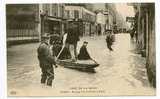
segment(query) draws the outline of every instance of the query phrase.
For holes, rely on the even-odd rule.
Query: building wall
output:
[[[138,48],[141,52],[143,50],[144,52],[145,48],[145,44],[144,39],[145,41],[145,35],[144,37],[145,34],[144,29],[146,29],[144,25],[145,25],[144,21],[146,21],[145,16],[144,10],[141,6],[141,5],[136,6],[138,7],[138,14],[139,12],[138,17],[137,24],[138,22],[137,35],[138,33],[137,37],[138,35],[137,39],[138,37],[137,41],[138,45]]]
[[[147,68],[149,79],[151,83],[155,88],[156,86],[156,53],[155,40],[156,36],[155,38],[155,8],[153,7],[156,7],[152,4],[149,4],[148,7],[148,18],[147,16],[148,20],[148,36],[147,40],[148,38],[147,51],[148,49],[147,58],[147,66],[146,66]]]
[[[65,19],[64,14],[64,4],[41,4],[41,9],[42,7],[41,11],[41,15],[45,14],[43,15],[46,17],[41,17],[41,27],[42,25],[41,35],[44,33],[56,34],[60,34],[61,35],[66,31],[64,31],[65,29],[64,28],[65,22],[63,22],[64,17]]]
[[[96,14],[91,11],[90,11],[82,6],[81,5],[79,6],[75,5],[77,6],[73,5],[66,5],[65,8],[65,13],[68,21],[76,22],[80,22],[78,23],[79,27],[78,25],[79,29],[79,33],[81,36],[84,35],[91,35],[89,34],[93,33],[93,26],[94,28],[93,24],[95,23],[96,19]]]
[[[109,30],[112,30],[113,28],[113,17],[110,13],[108,19],[109,17]]]
[[[7,43],[10,44],[20,43],[24,41],[37,41],[39,38],[39,6],[36,4],[7,4],[6,7],[6,20],[7,24],[6,28],[7,34]]]
[[[106,23],[105,16],[102,12],[99,12],[96,17],[97,19],[96,18],[97,25],[98,23],[101,28],[101,33],[97,33],[100,35],[100,34],[104,34],[105,30]]]
[[[83,8],[83,12],[82,16],[83,14],[82,19],[85,23],[85,28],[86,28],[84,32],[85,35],[91,35],[96,33],[95,27],[96,29],[95,25],[96,19],[96,14],[91,11],[87,10],[88,9]]]
[[[152,3],[144,3],[146,4],[141,4],[133,5],[136,7],[136,11],[137,13],[135,17],[136,18],[137,30],[136,32],[138,33],[137,37],[135,38],[137,38],[137,42],[138,48],[141,53],[142,56],[145,57],[146,57],[146,65],[148,76],[148,78],[152,86],[156,87],[156,58],[155,41],[155,7],[154,9],[155,5]]]
[[[105,15],[101,12],[100,11],[97,15],[97,17],[96,22],[100,24],[103,24],[104,26],[105,22]]]
[[[6,6],[6,10],[7,18],[6,16],[7,26],[7,43],[8,41],[10,45],[11,43],[15,43],[19,44],[17,42],[23,43],[33,41],[38,41],[41,39],[41,35],[43,35],[43,33],[57,33],[61,34],[64,33],[65,22],[63,21],[64,17],[64,4],[9,4],[7,5]]]
[[[66,12],[67,16],[66,14],[67,18],[72,19],[79,18],[77,19],[82,19],[83,10],[82,12],[83,8],[84,7],[78,6],[67,6],[66,4],[65,9]],[[77,13],[77,17],[76,15]]]

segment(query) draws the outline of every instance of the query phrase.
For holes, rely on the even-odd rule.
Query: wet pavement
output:
[[[55,69],[55,79],[53,83],[53,87],[52,88],[40,85],[40,80],[41,74],[38,64],[36,49],[37,49],[39,43],[27,44],[12,46],[7,49],[7,56],[8,64],[7,62],[8,67],[7,71],[8,77],[7,75],[8,81],[8,95],[12,96],[71,96],[101,96],[124,95],[155,95],[155,89],[151,87],[148,81],[146,71],[145,64],[146,60],[138,54],[134,53],[135,51],[135,45],[131,39],[129,34],[116,34],[116,40],[114,43],[112,52],[108,50],[105,40],[105,36],[83,37],[78,44],[78,50],[84,41],[88,41],[88,50],[92,58],[96,60],[100,65],[100,66],[95,69],[95,73],[89,72],[79,71],[71,69],[60,67]]]

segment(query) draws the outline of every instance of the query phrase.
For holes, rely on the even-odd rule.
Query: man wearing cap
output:
[[[57,66],[55,60],[56,59],[52,56],[49,43],[50,38],[48,34],[46,34],[42,36],[41,44],[39,46],[37,50],[38,54],[39,64],[42,72],[41,83],[43,84],[47,83],[48,86],[52,86],[52,81],[54,78],[54,70],[53,66],[54,64],[56,68]]]
[[[87,46],[88,42],[84,41],[84,42],[81,48],[80,47],[80,51],[78,57],[79,60],[87,60],[91,59],[91,58],[87,50]]]

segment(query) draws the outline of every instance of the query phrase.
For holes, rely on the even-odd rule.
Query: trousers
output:
[[[107,46],[110,51],[113,51],[112,46],[111,48],[112,44],[107,43]]]
[[[43,84],[47,83],[48,86],[52,86],[52,82],[54,78],[54,70],[52,66],[47,67],[46,65],[47,68],[43,67],[41,69],[42,72],[41,77],[41,83]]]
[[[77,59],[77,43],[73,44],[69,44],[69,50],[71,55],[71,59]]]

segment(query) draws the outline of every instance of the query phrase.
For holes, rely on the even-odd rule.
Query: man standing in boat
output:
[[[66,43],[69,44],[69,49],[71,56],[72,61],[75,62],[77,59],[77,43],[80,39],[79,38],[79,34],[77,30],[78,30],[77,24],[75,23],[71,23],[68,29],[68,35],[67,33]]]
[[[49,44],[50,38],[48,34],[46,34],[42,36],[42,40],[40,45],[39,46],[37,50],[38,54],[39,63],[42,73],[41,84],[43,84],[47,83],[48,86],[52,86],[52,81],[54,78],[54,71],[53,64],[56,68],[57,66],[55,60],[56,59],[52,56],[50,46]]]

